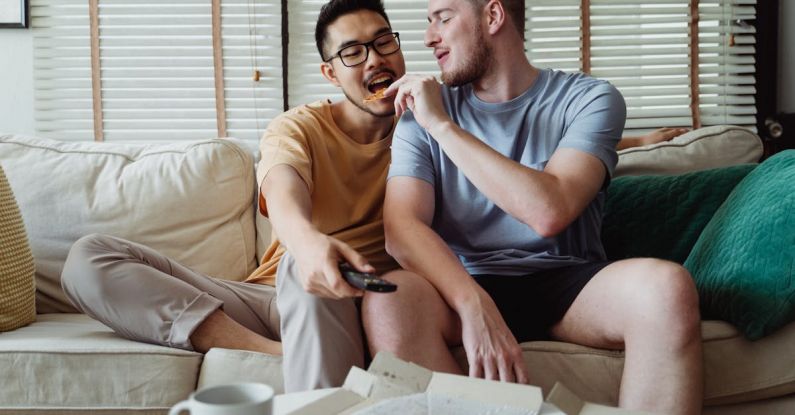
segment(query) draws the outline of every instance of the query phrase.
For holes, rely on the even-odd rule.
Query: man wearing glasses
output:
[[[323,62],[320,69],[325,79],[341,89],[347,99],[336,102],[325,100],[292,109],[271,122],[261,141],[261,155],[257,175],[261,188],[260,211],[270,218],[276,237],[264,256],[261,266],[247,281],[277,285],[277,304],[281,319],[285,389],[289,392],[341,385],[351,366],[364,366],[364,351],[358,301],[363,292],[345,282],[339,271],[339,262],[346,261],[361,271],[383,273],[398,266],[385,251],[382,212],[392,133],[396,122],[394,105],[392,99],[364,100],[376,92],[386,88],[405,73],[398,33],[393,32],[380,0],[332,0],[321,9],[316,28],[316,43]]]
[[[212,347],[218,347],[284,355],[285,388],[290,391],[340,385],[352,365],[363,366],[364,353],[357,299],[363,292],[347,284],[340,276],[337,263],[345,261],[362,271],[386,272],[397,266],[384,250],[382,212],[392,133],[396,122],[392,99],[363,102],[365,97],[387,87],[405,73],[398,33],[393,33],[380,0],[332,0],[322,8],[316,30],[317,46],[322,58],[321,73],[333,84],[341,88],[348,99],[338,102],[322,101],[295,108],[271,121],[261,141],[261,159],[257,171],[260,211],[270,217],[276,237],[262,259],[262,265],[244,282],[214,279],[179,264],[148,247],[108,235],[88,235],[74,243],[63,270],[62,283],[65,293],[78,308],[129,339],[205,353]],[[281,323],[276,323],[274,304],[276,290]]]

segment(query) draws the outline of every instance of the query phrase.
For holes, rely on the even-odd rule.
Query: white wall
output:
[[[32,58],[32,32],[27,29],[0,29],[0,133],[20,133],[33,135],[34,131],[33,69]]]
[[[778,79],[780,88],[778,98],[778,104],[779,112],[795,113],[795,6],[795,1],[789,0],[780,0],[779,29],[779,56]]]

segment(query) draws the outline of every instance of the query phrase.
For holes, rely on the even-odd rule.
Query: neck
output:
[[[493,54],[490,65],[485,74],[473,83],[473,90],[477,97],[483,101],[495,103],[508,101],[519,96],[530,88],[538,76],[539,70],[531,65],[524,53],[517,54],[516,50],[523,51],[523,46],[519,40],[518,44],[510,44],[506,42],[494,42]]]
[[[340,129],[352,139],[361,144],[369,144],[380,140],[386,137],[392,130],[395,120],[395,116],[376,116],[362,110],[347,100],[332,103],[331,110],[334,121]]]

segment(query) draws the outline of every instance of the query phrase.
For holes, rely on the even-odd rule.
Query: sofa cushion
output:
[[[61,290],[60,275],[69,247],[79,238],[90,233],[106,233],[147,245],[196,270],[220,278],[242,280],[256,267],[254,213],[254,173],[252,156],[231,140],[220,139],[168,144],[126,144],[82,142],[65,142],[12,135],[0,137],[0,160],[13,187],[27,228],[36,267],[38,313],[75,311]]]
[[[602,231],[602,239],[608,259],[614,260],[637,257],[652,257],[670,260],[682,264],[686,259],[704,228],[732,190],[756,165],[747,164],[674,175],[652,175],[619,177],[613,180],[608,189]]]
[[[700,294],[700,302],[704,318],[715,318],[731,322],[750,339],[755,340],[772,332],[795,318],[795,150],[789,150],[777,154],[764,162],[738,184],[705,228],[684,265],[693,275]]]
[[[284,388],[282,370],[282,357],[268,354],[255,352],[220,348],[212,348],[204,356],[198,381],[197,389],[216,385],[240,382],[255,382],[267,384],[273,388],[276,394],[284,394]]]
[[[90,413],[90,408],[108,413],[118,410],[134,408],[141,412],[147,409],[158,410],[164,413],[168,408],[189,395],[195,388],[202,357],[199,353],[130,341],[119,337],[104,325],[82,314],[41,314],[37,322],[12,332],[0,334],[0,367],[3,371],[3,386],[0,390],[0,413],[15,408],[50,410],[71,408],[76,413]]]
[[[35,320],[35,298],[34,265],[23,222],[14,195],[0,164],[0,332],[13,330],[30,323]]]
[[[789,324],[774,334],[754,342],[747,340],[741,333],[726,322],[718,321],[703,321],[701,326],[704,353],[705,386],[704,393],[705,405],[710,406],[753,401],[795,393],[795,339],[795,322]],[[624,361],[624,352],[598,349],[567,343],[548,341],[520,343],[525,361],[529,367],[531,384],[541,386],[546,396],[557,381],[561,382],[583,399],[592,402],[616,406]],[[466,356],[461,347],[455,350],[457,361],[466,368]]]
[[[676,137],[670,141],[645,146],[626,149],[618,152],[619,160],[613,177],[628,175],[646,175],[677,174],[740,164],[757,163],[763,154],[763,144],[758,136],[746,128],[727,125],[720,125],[697,129]]]

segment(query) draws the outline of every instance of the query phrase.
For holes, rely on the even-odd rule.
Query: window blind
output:
[[[288,1],[289,35],[288,72],[288,105],[292,107],[327,98],[335,100],[345,98],[340,90],[329,83],[320,73],[320,60],[315,43],[314,31],[320,8],[327,0]],[[408,0],[385,0],[384,5],[394,31],[400,32],[401,47],[406,63],[407,72],[438,75],[438,68],[431,50],[424,46],[424,32],[427,25],[427,2]]]
[[[212,2],[208,0],[172,0],[168,2],[120,0],[98,0],[102,130],[106,140],[174,140],[216,137],[220,130],[216,110],[215,67],[213,45]],[[84,0],[35,0],[32,5],[34,40],[34,71],[36,95],[36,127],[39,134],[61,139],[88,140],[95,138],[92,107],[89,20],[88,2]],[[223,87],[224,129],[227,135],[245,139],[257,139],[267,122],[283,110],[281,48],[281,1],[222,0],[220,22]],[[261,74],[259,81],[253,81],[255,67]]]
[[[746,22],[755,18],[755,0],[698,0],[697,33],[697,71],[691,71],[691,0],[658,0],[654,1],[622,0],[534,0],[526,2],[526,53],[535,65],[568,71],[580,71],[589,66],[590,74],[609,81],[621,91],[627,103],[626,135],[645,133],[658,127],[693,126],[697,117],[702,125],[735,124],[755,129],[754,73],[755,29]],[[589,8],[585,15],[590,16],[589,24],[582,23],[583,5]],[[695,102],[697,106],[696,117],[690,105]],[[587,54],[583,49],[584,44],[591,44]],[[698,74],[695,82],[691,83],[693,73]],[[693,91],[697,91],[698,100],[693,100]],[[582,60],[589,57],[588,65]]]

